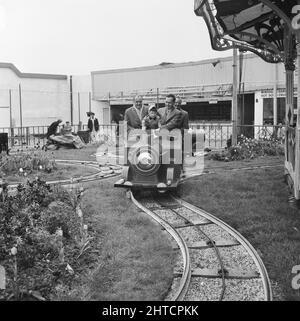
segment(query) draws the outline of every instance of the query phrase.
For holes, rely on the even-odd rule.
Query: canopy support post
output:
[[[298,85],[297,102],[297,117],[296,130],[296,134],[295,157],[295,174],[294,191],[294,195],[297,201],[300,197],[299,189],[300,191],[300,69],[299,71],[300,63],[300,32],[298,32],[297,35],[297,59],[298,77],[297,81]]]
[[[235,146],[237,143],[237,119],[238,99],[238,74],[237,76],[238,70],[238,55],[237,48],[233,48],[233,83],[232,102],[232,121],[233,125],[232,132],[232,146]]]

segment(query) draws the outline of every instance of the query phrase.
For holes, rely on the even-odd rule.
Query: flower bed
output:
[[[0,153],[0,179],[5,180],[6,182],[15,184],[22,183],[26,183],[26,179],[34,179],[38,176],[41,179],[46,181],[61,180],[89,175],[96,174],[97,169],[87,166],[79,166],[72,164],[64,164],[56,163],[54,157],[55,157],[54,153],[49,153],[42,151],[34,151],[30,152],[18,152],[16,155],[8,156]]]
[[[241,134],[238,138],[238,144],[234,146],[229,147],[227,150],[219,152],[213,152],[209,154],[209,159],[217,160],[222,161],[232,161],[237,160],[252,159],[261,156],[273,156],[284,155],[284,148],[282,144],[277,140],[272,138],[270,139],[260,140],[248,138]]]
[[[49,157],[49,155],[42,151],[36,151],[32,153],[19,152],[11,156],[0,154],[0,175],[16,174],[25,175],[25,176],[30,173],[38,170],[50,173],[52,170],[57,168],[57,166],[54,159]]]
[[[5,270],[5,277],[0,275],[5,284],[4,288],[0,289],[0,300],[54,300],[70,289],[80,273],[92,259],[89,251],[92,239],[88,234],[88,227],[84,224],[82,212],[80,208],[80,200],[83,193],[82,188],[69,192],[60,187],[51,187],[38,179],[23,185],[19,185],[14,195],[8,195],[7,186],[3,184],[0,196],[0,268]]]

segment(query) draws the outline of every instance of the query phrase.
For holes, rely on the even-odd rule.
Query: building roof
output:
[[[174,68],[190,66],[201,65],[208,64],[216,62],[221,62],[232,61],[232,56],[227,57],[217,58],[212,59],[208,59],[199,61],[180,63],[175,63],[165,62],[158,64],[160,65],[148,66],[139,67],[127,68],[115,69],[96,71],[91,72],[92,75],[101,74],[121,73],[124,72],[145,71],[150,70],[161,69]],[[246,54],[245,53],[244,58],[253,58],[258,57],[257,55],[253,54]]]
[[[26,78],[45,79],[52,79],[61,80],[65,80],[69,77],[66,75],[47,74],[31,73],[23,73],[18,70],[13,63],[6,63],[0,62],[0,68],[7,68],[12,70],[18,77],[22,78]]]

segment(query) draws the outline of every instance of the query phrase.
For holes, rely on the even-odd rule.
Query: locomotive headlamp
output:
[[[158,170],[160,166],[159,160],[159,156],[155,149],[154,149],[149,146],[142,146],[140,147],[132,150],[129,157],[130,164],[131,162],[132,170],[134,171],[140,175],[147,176],[154,175]]]
[[[152,166],[152,162],[153,162],[151,155],[147,152],[145,152],[141,153],[138,157],[138,164],[139,164],[144,167],[148,168]]]

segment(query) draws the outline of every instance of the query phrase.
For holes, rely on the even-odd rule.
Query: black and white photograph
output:
[[[204,302],[300,301],[300,100],[300,1],[294,0],[25,0],[0,0],[0,309],[10,302],[28,302],[37,306],[51,302],[92,302],[90,311],[99,318],[126,319],[168,317],[199,318]],[[85,306],[73,306],[83,313]]]

